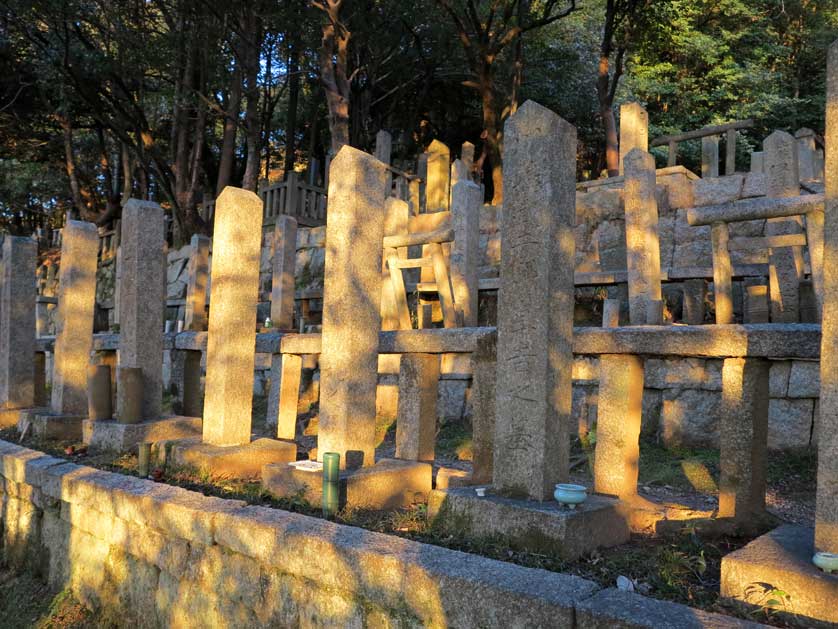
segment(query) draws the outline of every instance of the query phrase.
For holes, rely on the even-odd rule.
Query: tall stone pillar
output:
[[[165,224],[163,209],[156,203],[131,199],[123,206],[121,230],[122,281],[118,287],[121,303],[119,346],[119,367],[140,368],[143,381],[142,418],[146,420],[159,419],[162,404],[163,328],[166,288]],[[117,381],[116,418],[122,417],[131,401],[127,399],[126,387]],[[117,370],[118,378],[125,372]]]
[[[451,269],[451,281],[455,305],[463,314],[463,322],[466,327],[473,327],[477,325],[478,305],[478,273],[480,250],[480,232],[479,227],[480,209],[482,205],[482,192],[479,186],[468,180],[463,180],[453,185],[452,198],[452,224],[454,231],[454,241],[451,247],[450,261]]]
[[[209,275],[209,255],[211,239],[204,235],[196,234],[191,237],[191,252],[188,264],[188,279],[185,310],[185,329],[191,331],[203,331],[207,326],[206,299]]]
[[[327,221],[321,359],[321,391],[318,457],[327,452],[341,453],[341,464],[345,465],[348,451],[355,460],[361,456],[363,465],[374,464],[378,342],[381,320],[380,312],[382,249],[385,213],[385,165],[372,156],[346,145],[333,159],[329,185],[329,216]]]
[[[813,130],[808,128],[801,128],[793,135],[797,139],[798,151],[799,179],[801,182],[815,180],[815,162],[816,154],[815,135]]]
[[[281,330],[293,330],[295,286],[296,244],[297,236],[297,220],[289,215],[278,215],[276,219],[273,240],[272,282],[271,303],[271,318],[273,326]]]
[[[52,388],[51,393],[51,410],[57,414],[86,416],[88,411],[87,400],[87,370],[92,346],[98,243],[97,227],[91,223],[69,220],[62,231],[61,264],[59,274],[59,290]]]
[[[637,148],[645,152],[648,148],[648,113],[638,102],[631,102],[621,105],[620,112],[619,170],[621,176],[624,172],[624,160],[633,149]]]
[[[822,552],[838,553],[838,40],[829,47],[827,62],[826,124],[825,139],[826,150],[824,175],[825,183],[824,258],[824,293],[820,374],[821,385],[818,442],[817,499],[815,525],[815,549]]]
[[[35,344],[36,332],[36,296],[35,273],[37,265],[37,243],[32,239],[7,235],[3,240],[0,283],[0,408],[16,409],[32,407],[34,403]]]
[[[554,484],[567,479],[569,468],[569,432],[571,421],[571,390],[574,293],[574,258],[576,129],[551,111],[529,100],[505,124],[504,167],[505,198],[503,212],[498,326],[495,437],[493,485],[500,491],[540,500],[550,499]]]
[[[255,193],[228,186],[217,199],[215,211],[211,295],[206,362],[205,394],[203,414],[203,441],[218,446],[244,445],[250,443],[255,350],[256,316],[259,280],[259,267],[263,205],[261,200]]]
[[[450,150],[445,144],[437,140],[433,140],[428,148],[426,188],[426,211],[430,213],[449,209]]]
[[[628,354],[605,354],[600,356],[599,383],[597,410],[597,432],[595,478],[595,491],[615,495],[621,498],[631,498],[637,494],[637,486],[640,454],[639,449],[644,381],[644,366],[642,357]]]
[[[799,283],[803,278],[803,255],[801,247],[784,247],[769,250],[769,289],[771,304],[771,317],[773,322],[793,323],[799,321]],[[793,136],[783,131],[775,131],[764,140],[764,166],[766,177],[766,196],[773,198],[789,197],[800,195],[797,142]],[[799,233],[803,231],[800,217],[768,219],[765,229],[766,236]]]
[[[702,178],[711,178],[719,176],[719,140],[718,136],[707,136],[702,138],[702,150],[701,155],[702,159],[701,172]]]
[[[656,186],[654,158],[648,153],[639,149],[634,149],[624,158],[625,178],[625,220],[630,321],[631,325],[658,324],[663,322],[648,320],[649,303],[662,300],[660,273],[660,247],[658,233],[658,214],[656,198]]]
[[[769,362],[762,359],[746,358],[726,358],[723,363],[722,374],[722,398],[720,410],[720,474],[719,517],[733,517],[738,522],[747,523],[764,511],[765,505],[769,388]]]

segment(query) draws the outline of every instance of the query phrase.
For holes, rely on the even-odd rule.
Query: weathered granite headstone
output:
[[[620,130],[619,153],[619,174],[624,174],[624,160],[633,149],[648,150],[648,113],[638,102],[631,102],[622,104],[620,108]]]
[[[728,324],[733,323],[734,315],[733,311],[732,266],[728,247],[729,239],[729,228],[726,222],[716,222],[711,225],[711,238],[713,257],[713,264],[714,280],[713,284],[715,315],[716,324]]]
[[[720,420],[720,472],[719,517],[732,517],[738,522],[747,523],[764,511],[766,479],[769,387],[769,362],[763,359],[747,358],[725,358],[722,370],[722,396],[719,414]]]
[[[803,256],[801,247],[784,247],[770,250],[769,259],[770,266],[769,283],[769,290],[771,302],[771,317],[773,322],[797,322],[799,317],[799,283],[803,276]],[[797,142],[794,137],[783,131],[775,131],[764,140],[764,165],[766,176],[766,196],[773,198],[791,197],[799,195],[798,154]],[[800,218],[792,218],[768,219],[765,229],[766,236],[801,233],[802,229]]]
[[[829,47],[827,61],[826,99],[825,164],[824,176],[825,186],[824,253],[824,289],[820,375],[820,405],[818,445],[817,499],[815,523],[815,549],[822,552],[838,553],[838,40]]]
[[[293,330],[295,285],[296,244],[297,236],[297,222],[295,218],[287,215],[278,215],[276,219],[273,241],[271,309],[271,315],[272,325],[280,330]]]
[[[392,135],[387,131],[383,129],[377,132],[375,144],[375,158],[386,164],[390,164],[392,145]]]
[[[428,157],[427,164],[427,176],[425,189],[426,195],[426,212],[449,210],[450,151],[445,144],[437,140],[433,140],[427,150]]]
[[[800,128],[794,135],[797,141],[798,149],[798,156],[799,178],[800,182],[811,181],[815,179],[815,161],[816,153],[815,136],[814,131],[808,128]]]
[[[381,324],[380,309],[382,250],[385,213],[385,165],[372,156],[345,145],[333,160],[329,188],[329,216],[326,229],[326,256],[325,260],[321,368],[320,420],[318,442],[318,458],[327,451],[340,453],[342,465],[346,463],[346,453],[362,454],[365,467],[374,463],[378,341]]]
[[[701,139],[701,155],[702,159],[701,164],[701,172],[702,178],[710,178],[719,176],[719,136],[706,136]]]
[[[658,214],[656,196],[655,164],[653,156],[640,149],[634,149],[624,158],[625,180],[624,189],[625,205],[626,256],[629,298],[629,318],[632,325],[657,324],[661,321],[649,321],[647,316],[650,302],[662,300],[660,273],[660,247],[658,233]]]
[[[683,322],[691,325],[700,325],[704,323],[705,310],[706,284],[703,278],[686,280],[683,285]]]
[[[391,273],[387,263],[388,253],[392,253],[399,259],[407,257],[408,249],[404,247],[386,252],[382,262],[382,285],[381,306],[382,330],[408,329],[412,327],[405,296],[398,295],[391,277],[393,276],[402,277],[400,268]],[[385,204],[384,236],[407,236],[410,212],[407,202],[393,197],[387,197]]]
[[[59,300],[56,318],[56,335],[51,396],[51,410],[57,414],[85,416],[87,412],[87,371],[92,345],[98,242],[97,230],[95,224],[70,220],[62,230],[61,264],[59,272]],[[161,329],[156,332],[161,336]]]
[[[597,400],[597,431],[595,477],[595,491],[627,498],[636,495],[640,455],[639,446],[644,378],[643,358],[629,354],[603,354],[599,360],[599,384]]]
[[[603,312],[602,327],[618,327],[620,324],[620,317],[621,301],[618,299],[605,299],[603,302]]]
[[[37,264],[37,244],[33,239],[7,235],[3,241],[0,265],[0,339],[0,408],[18,409],[32,407],[34,403],[35,345],[36,325],[36,289],[34,274]]]
[[[207,324],[206,301],[209,271],[209,255],[211,239],[205,235],[195,234],[191,240],[191,251],[187,269],[188,278],[185,309],[184,326],[185,330],[194,331],[203,331]]]
[[[141,419],[154,420],[159,419],[162,404],[163,328],[166,288],[165,221],[163,209],[156,203],[131,199],[123,206],[121,231],[122,281],[119,286],[121,309],[119,344],[119,367],[140,368],[142,377]],[[117,380],[116,418],[121,418],[130,402],[127,398],[127,389]],[[118,377],[123,373],[117,370]]]
[[[455,305],[463,312],[463,324],[467,327],[477,326],[478,304],[478,271],[480,260],[480,232],[479,223],[482,200],[482,192],[479,186],[468,180],[463,180],[453,185],[451,213],[454,241],[451,246],[450,258],[450,276]]]
[[[249,444],[251,440],[251,420],[255,353],[256,313],[259,283],[259,267],[263,203],[255,193],[228,186],[217,199],[214,223],[214,229],[210,316],[208,329],[203,427],[203,442],[218,446],[232,446]]]
[[[551,497],[554,484],[567,479],[569,468],[569,432],[571,424],[572,348],[574,296],[574,258],[576,129],[551,111],[529,100],[505,123],[504,170],[505,197],[502,224],[501,288],[499,292],[495,436],[493,484],[499,491],[543,501]]]
[[[280,358],[281,372],[278,383],[277,418],[277,429],[276,434],[277,438],[291,440],[295,439],[300,386],[302,371],[302,355],[282,354]]]
[[[396,458],[417,461],[433,461],[435,449],[438,384],[440,369],[440,356],[435,354],[410,353],[402,355],[400,363],[398,410],[396,432]]]
[[[764,167],[764,153],[761,151],[755,151],[750,153],[750,173],[763,173]]]

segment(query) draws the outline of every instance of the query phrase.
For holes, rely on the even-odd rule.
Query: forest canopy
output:
[[[637,100],[649,110],[651,137],[748,117],[757,123],[738,144],[740,168],[770,130],[808,127],[822,134],[826,46],[838,36],[838,0],[363,0],[45,0],[1,0],[0,5],[0,230],[26,234],[36,227],[60,226],[67,213],[106,226],[119,216],[122,203],[130,196],[153,199],[168,209],[176,241],[210,229],[198,208],[230,184],[254,190],[264,181],[280,181],[292,169],[320,181],[327,158],[345,143],[372,152],[377,131],[387,129],[393,136],[393,163],[412,171],[417,157],[435,138],[447,144],[455,157],[466,140],[476,145],[475,167],[486,185],[487,201],[501,202],[503,122],[523,101],[533,98],[578,127],[578,177],[593,178],[616,169],[616,134],[620,103]],[[695,169],[700,145],[679,147],[679,162]],[[666,148],[655,155],[661,165],[666,163]]]

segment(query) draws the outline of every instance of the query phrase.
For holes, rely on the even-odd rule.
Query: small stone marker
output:
[[[766,479],[769,387],[769,362],[763,359],[745,358],[725,358],[722,370],[722,397],[720,411],[720,474],[719,517],[733,517],[736,522],[747,523],[764,511]]]
[[[820,377],[820,406],[818,442],[817,498],[815,522],[815,550],[823,552],[838,553],[838,40],[828,48],[826,90],[826,122],[825,141],[826,151],[824,176],[825,188],[824,257],[824,290]]]
[[[625,219],[630,323],[634,325],[651,324],[659,324],[659,321],[650,321],[647,316],[652,302],[662,300],[660,273],[660,247],[658,233],[658,215],[656,197],[655,164],[653,156],[639,149],[634,149],[624,158],[625,180]]]
[[[251,440],[251,420],[255,353],[256,315],[259,281],[259,267],[263,203],[255,193],[228,186],[217,199],[215,212],[211,293],[206,362],[205,393],[203,419],[203,442],[218,446],[248,445]]]
[[[188,278],[184,322],[184,329],[190,331],[204,331],[207,325],[206,302],[209,271],[209,253],[211,241],[209,237],[199,234],[194,234],[191,239],[191,251],[187,271]]]
[[[449,209],[450,152],[445,144],[437,140],[433,140],[427,150],[428,158],[427,163],[426,196],[426,212],[430,213]]]
[[[733,324],[732,264],[728,247],[729,237],[729,229],[727,223],[717,222],[711,225],[711,237],[713,256],[715,324]]]
[[[160,416],[162,403],[163,335],[166,283],[165,222],[163,209],[155,203],[130,198],[123,208],[121,230],[122,281],[119,286],[121,310],[119,345],[119,367],[139,368],[141,374],[143,397],[141,404],[141,420],[156,420]],[[116,417],[121,418],[130,402],[126,399],[127,389],[118,379],[117,390]],[[118,377],[127,372],[117,370]]]
[[[461,153],[461,160],[465,164],[469,177],[474,165],[474,161],[475,147],[472,143],[467,141],[462,144]]]
[[[327,222],[322,334],[320,416],[318,452],[338,452],[343,466],[346,462],[346,452],[362,453],[364,466],[374,464],[378,342],[381,325],[380,309],[382,254],[385,212],[385,165],[372,156],[345,145],[333,160],[329,186],[329,217]]]
[[[295,440],[296,432],[297,414],[299,399],[299,394],[302,371],[302,355],[284,354],[281,358],[281,373],[279,385],[279,392],[277,424],[277,439]]]
[[[603,302],[603,316],[602,327],[619,327],[620,312],[621,306],[621,301],[618,299],[605,299]]]
[[[701,174],[702,178],[713,178],[719,176],[719,136],[706,136],[701,139],[701,155],[702,159],[701,164]]]
[[[478,310],[478,271],[480,252],[480,237],[479,222],[482,203],[482,192],[479,186],[468,180],[462,180],[454,185],[452,191],[452,207],[451,212],[454,235],[450,256],[451,282],[455,304],[463,313],[463,322],[466,327],[477,326]]]
[[[0,339],[0,406],[13,409],[32,407],[35,399],[34,386],[36,322],[36,289],[33,275],[37,266],[37,243],[32,239],[7,235],[3,241],[0,265]]]
[[[438,384],[440,369],[440,356],[435,354],[411,353],[402,355],[400,363],[399,382],[398,412],[396,430],[396,458],[417,461],[433,461],[435,448]]]
[[[543,501],[551,498],[555,483],[567,480],[569,469],[569,432],[571,424],[572,348],[574,296],[574,258],[576,129],[551,111],[529,100],[505,124],[504,169],[505,195],[502,228],[501,287],[498,300],[497,391],[493,483],[499,491]]]
[[[98,242],[97,227],[91,223],[69,220],[62,231],[61,263],[59,273],[59,299],[56,320],[56,333],[51,400],[51,410],[57,414],[87,416],[87,371],[92,345]],[[159,328],[155,334],[162,336]]]
[[[294,217],[286,215],[278,215],[276,219],[273,241],[272,284],[271,301],[271,318],[273,326],[280,330],[293,330],[295,286],[296,244],[297,236],[297,222]]]
[[[624,174],[624,160],[633,149],[648,150],[648,113],[638,102],[631,102],[622,104],[620,108],[620,130],[619,153],[619,175]]]

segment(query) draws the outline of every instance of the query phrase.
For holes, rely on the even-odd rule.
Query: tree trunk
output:
[[[609,63],[608,56],[601,56],[599,64],[597,86],[597,90],[599,105],[599,112],[602,120],[605,136],[606,167],[609,177],[617,176],[619,172],[619,143],[615,117],[613,109],[613,93],[610,88]]]
[[[82,199],[80,185],[78,180],[73,143],[73,138],[72,125],[68,116],[63,115],[59,115],[60,124],[62,125],[65,155],[65,168],[69,180],[73,204],[77,213],[80,215],[85,206]]]
[[[228,104],[224,116],[224,122],[220,160],[215,192],[218,196],[224,188],[230,184],[235,158],[236,139],[241,101],[242,87],[242,77],[239,60],[234,60],[235,65],[232,73]]]
[[[296,42],[293,45],[289,59],[289,95],[285,134],[286,142],[286,146],[284,164],[284,170],[286,174],[294,169],[296,146],[296,136],[298,99],[300,87],[299,62],[299,53]]]
[[[326,95],[332,154],[336,154],[343,146],[350,143],[349,128],[349,104],[350,84],[347,73],[347,57],[350,34],[340,20],[340,10],[343,0],[329,0],[324,3],[328,19],[322,28],[322,37],[319,55],[320,78]]]
[[[246,130],[247,158],[245,171],[241,187],[251,191],[256,191],[260,169],[260,147],[261,125],[259,106],[260,93],[258,83],[258,78],[260,67],[260,55],[262,39],[262,18],[249,12],[245,18],[247,26],[244,36],[245,55],[246,105],[244,122]]]
[[[484,139],[490,169],[493,188],[492,205],[501,205],[503,200],[502,137],[502,132],[499,127],[499,116],[497,111],[493,69],[489,63],[484,62],[479,74],[479,84],[481,95],[483,113]]]

